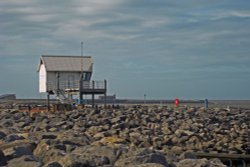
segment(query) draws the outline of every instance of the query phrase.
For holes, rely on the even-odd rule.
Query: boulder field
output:
[[[247,130],[249,127],[248,110],[231,109],[231,110],[215,108],[206,110],[199,107],[183,107],[177,108],[153,106],[133,106],[116,109],[92,109],[88,108],[80,110],[32,113],[28,112],[21,112],[17,110],[6,110],[2,109],[0,112],[0,166],[39,167],[72,167],[83,166],[128,167],[132,166],[143,167],[181,167],[196,166],[221,167],[226,166],[218,159],[198,159],[193,152],[217,153],[238,154],[246,154],[247,140]]]

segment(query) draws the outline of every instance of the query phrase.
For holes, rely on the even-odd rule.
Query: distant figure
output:
[[[73,103],[71,106],[72,111],[73,110],[77,109],[76,104],[77,103]]]
[[[204,101],[205,109],[208,109],[208,99],[205,99]]]
[[[32,106],[28,105],[28,111],[31,111],[31,107]]]
[[[179,99],[177,97],[175,100],[175,106],[178,107],[179,105]]]

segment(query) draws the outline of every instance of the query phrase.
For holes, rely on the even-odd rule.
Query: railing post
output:
[[[95,87],[95,81],[93,79],[92,84],[92,88],[94,91]]]
[[[104,97],[104,107],[106,110],[107,106],[107,98],[106,100],[107,92],[107,82],[108,81],[104,80],[104,90],[105,88],[104,92],[105,90]]]

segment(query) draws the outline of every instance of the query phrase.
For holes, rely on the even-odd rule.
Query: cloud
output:
[[[15,62],[11,59],[28,59],[35,67],[40,54],[68,54],[76,55],[80,54],[80,41],[84,41],[84,53],[94,56],[95,64],[95,77],[100,78],[106,77],[115,82],[119,79],[117,86],[112,86],[113,90],[120,89],[119,84],[123,84],[124,88],[123,94],[132,89],[125,86],[123,82],[130,80],[140,86],[145,79],[152,79],[151,83],[159,81],[164,82],[170,79],[177,79],[181,82],[183,77],[186,81],[190,78],[194,80],[203,79],[206,73],[211,79],[213,74],[218,78],[224,76],[245,79],[249,70],[249,56],[250,34],[248,29],[250,13],[247,8],[250,2],[242,1],[238,2],[223,0],[219,1],[215,0],[209,1],[203,0],[199,1],[195,0],[166,1],[158,0],[152,1],[138,0],[74,0],[70,1],[64,0],[43,1],[23,0],[2,0],[0,4],[0,47],[1,69],[11,68],[20,63],[24,63],[25,67],[19,64],[18,71],[23,74],[34,69],[30,66],[26,66],[25,62]],[[34,80],[30,85],[37,85]]]
[[[225,8],[211,8],[211,9],[203,11],[201,9],[197,10],[190,11],[188,12],[189,20],[194,22],[205,21],[213,21],[229,19],[237,18],[241,19],[248,18],[250,17],[250,12],[246,10],[235,9]]]
[[[33,22],[45,22],[53,20],[55,20],[56,16],[57,15],[49,14],[37,14],[33,15],[29,15],[24,18],[24,20],[30,21]]]
[[[232,11],[231,14],[233,16],[244,18],[250,18],[250,12],[248,11]]]
[[[73,1],[73,6],[75,6],[75,9],[77,13],[85,15],[94,15],[98,13],[101,13],[106,10],[111,10],[116,7],[116,6],[121,4],[123,2],[120,0],[104,0],[106,1],[100,0],[86,0],[80,1],[82,0],[76,0],[78,1]]]
[[[2,0],[1,2],[0,0],[0,5],[27,5],[28,4],[29,5],[34,3],[34,1],[32,0],[20,0],[22,1],[18,0]]]

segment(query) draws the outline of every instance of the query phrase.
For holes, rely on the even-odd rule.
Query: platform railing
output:
[[[80,81],[78,80],[74,80],[70,81],[60,81],[59,83],[55,82],[47,82],[47,91],[53,91],[58,89],[63,90],[73,90],[78,91],[79,89]],[[83,90],[96,89],[105,89],[105,81],[82,81],[82,88]]]

